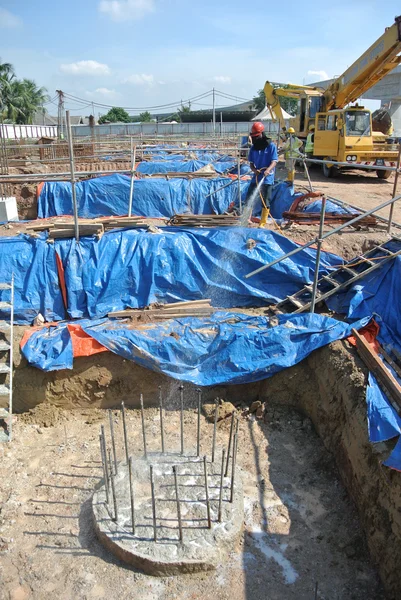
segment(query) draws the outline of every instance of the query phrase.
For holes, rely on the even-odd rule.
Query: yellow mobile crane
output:
[[[278,96],[298,98],[298,114],[291,123],[300,138],[306,138],[311,124],[315,125],[313,157],[321,159],[348,163],[352,169],[359,165],[384,166],[392,167],[396,165],[398,151],[393,145],[379,142],[372,127],[372,116],[369,110],[357,105],[350,108],[349,104],[354,102],[395,67],[401,63],[401,16],[398,16],[391,27],[387,28],[382,36],[356,61],[326,89],[317,87],[290,85],[285,88],[275,88],[268,80],[264,88],[266,103],[279,122],[281,129],[285,125]],[[325,163],[322,170],[327,177],[331,177],[339,167]],[[386,180],[391,174],[391,170],[376,170],[377,176]]]

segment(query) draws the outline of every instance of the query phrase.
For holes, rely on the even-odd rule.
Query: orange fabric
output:
[[[358,333],[363,336],[376,352],[379,353],[380,350],[380,346],[376,339],[379,332],[380,328],[377,322],[373,318],[367,325],[360,329]],[[356,342],[355,337],[352,335],[347,338],[350,343],[354,346],[356,346]]]
[[[44,182],[40,182],[37,186],[36,195],[37,199],[39,199],[39,197],[43,188],[44,184]]]
[[[108,351],[109,350],[102,345],[93,338],[83,331],[80,325],[72,323],[68,323],[67,326],[71,336],[73,348],[73,357],[84,356],[90,356],[102,352]]]
[[[64,307],[67,309],[68,304],[67,299],[67,292],[65,278],[64,268],[60,257],[56,250],[55,254],[56,258],[56,262],[59,280],[62,295],[64,304]]]
[[[93,338],[84,332],[79,324],[69,323],[67,325],[71,337],[73,349],[73,357],[88,356],[107,351],[107,349]],[[56,322],[48,323],[42,326],[33,326],[25,331],[20,343],[20,348],[22,349],[33,333],[40,329],[47,328],[51,326],[55,326],[61,324]]]

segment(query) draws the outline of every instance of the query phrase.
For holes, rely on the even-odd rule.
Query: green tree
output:
[[[179,120],[179,121],[183,120],[181,119],[181,115],[190,113],[191,111],[191,104],[190,101],[188,105],[183,105],[181,102],[181,106],[177,109]]]
[[[150,112],[146,111],[147,112],[140,113],[138,117],[138,121],[141,122],[150,122],[152,121],[152,117]]]
[[[46,91],[43,87],[39,88],[33,80],[28,79],[18,80],[15,76],[14,69],[10,63],[0,63],[0,113],[2,117],[9,121],[21,124],[28,124],[32,123],[33,116],[48,99]]]
[[[295,116],[297,111],[297,99],[280,96],[280,104],[283,110],[292,116]],[[253,99],[253,105],[258,112],[262,111],[265,107],[266,103],[264,91],[261,88]],[[287,84],[273,84],[274,88],[281,88],[286,89],[290,86]]]
[[[119,122],[130,123],[131,119],[130,115],[123,108],[117,107],[113,107],[104,115],[99,118],[99,125],[107,122],[114,123]]]

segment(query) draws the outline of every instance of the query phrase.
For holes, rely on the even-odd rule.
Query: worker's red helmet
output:
[[[250,134],[252,137],[256,137],[260,135],[265,129],[265,128],[262,122],[255,122],[252,126]]]

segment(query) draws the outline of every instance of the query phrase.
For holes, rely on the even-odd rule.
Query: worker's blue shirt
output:
[[[276,145],[272,141],[265,149],[256,151],[253,144],[250,149],[248,158],[249,162],[253,163],[257,169],[263,169],[270,166],[271,163],[278,160],[278,155]],[[269,184],[274,184],[274,176],[275,168],[264,180],[264,183]],[[257,175],[253,174],[252,182],[256,183],[256,176]],[[258,175],[258,181],[260,181],[263,175]]]

